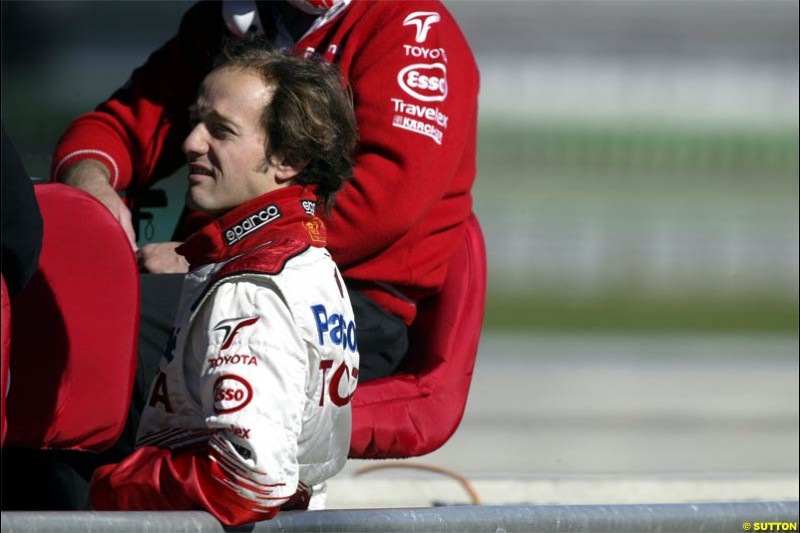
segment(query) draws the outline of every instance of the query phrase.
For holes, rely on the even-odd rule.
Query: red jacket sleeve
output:
[[[475,130],[479,81],[476,63],[466,41],[452,16],[440,2],[377,2],[358,19],[341,56],[342,70],[347,73],[353,90],[359,134],[359,144],[353,179],[339,193],[329,227],[328,247],[339,264],[345,266],[358,262],[392,245],[415,228],[444,199],[459,196],[458,202],[470,203],[469,192],[475,173]],[[444,226],[430,232],[443,231],[446,225],[455,226],[462,220],[446,221],[437,213],[433,218]],[[459,205],[459,218],[466,218],[472,205]],[[440,16],[435,22],[425,21],[426,13]],[[417,22],[404,22],[417,12]],[[423,40],[418,28],[428,28]],[[420,76],[427,76],[425,83]]]
[[[225,525],[236,525],[273,518],[278,512],[280,507],[254,507],[253,502],[238,495],[226,474],[218,465],[220,458],[214,456],[214,450],[206,447],[173,450],[150,446],[140,448],[121,463],[102,467],[95,471],[91,484],[91,503],[95,510],[205,510],[212,514]]]
[[[83,159],[94,159],[104,164],[109,170],[112,184],[116,190],[126,189],[134,180],[137,185],[145,186],[171,174],[186,161],[180,147],[188,132],[188,108],[194,100],[200,83],[211,67],[211,62],[224,32],[219,2],[200,2],[186,13],[176,36],[151,55],[145,64],[135,70],[127,83],[93,111],[80,116],[71,123],[61,138],[53,156],[51,178],[56,182],[68,166]]]

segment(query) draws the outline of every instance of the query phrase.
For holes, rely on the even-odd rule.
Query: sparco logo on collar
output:
[[[225,231],[224,234],[228,246],[231,246],[243,238],[267,224],[281,217],[281,213],[279,209],[276,205],[272,204],[257,212],[250,215]]]
[[[448,90],[446,78],[446,68],[444,64],[440,63],[432,64],[416,64],[410,65],[404,68],[398,73],[397,80],[399,85],[403,91],[417,100],[427,102],[435,102],[445,100]]]
[[[406,17],[403,23],[404,26],[413,25],[416,27],[416,32],[415,41],[418,43],[423,43],[426,39],[431,26],[441,20],[440,15],[436,12],[413,12]]]

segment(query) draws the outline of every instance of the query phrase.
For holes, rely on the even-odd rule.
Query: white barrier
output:
[[[0,532],[161,532],[212,532],[235,531],[262,532],[422,532],[501,532],[505,533],[540,531],[575,532],[688,532],[797,531],[798,501],[774,501],[770,502],[749,502],[643,505],[521,506],[470,506],[369,510],[337,510],[283,513],[273,520],[234,528],[226,528],[205,512],[2,512]]]

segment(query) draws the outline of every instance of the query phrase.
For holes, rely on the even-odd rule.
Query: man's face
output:
[[[189,187],[186,198],[187,204],[192,208],[211,215],[218,216],[254,198],[283,186],[282,182],[276,180],[276,167],[264,157],[268,138],[260,123],[261,111],[271,103],[273,89],[265,84],[258,75],[248,71],[224,67],[214,71],[207,76],[201,86],[196,104],[192,110],[194,127],[183,143],[183,149],[189,164]]]

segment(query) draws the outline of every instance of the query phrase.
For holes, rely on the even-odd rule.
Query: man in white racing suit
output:
[[[321,62],[268,51],[255,42],[244,42],[226,50],[224,61],[205,78],[192,111],[193,128],[183,145],[189,164],[187,204],[217,219],[187,239],[179,249],[191,266],[185,280],[171,341],[165,351],[138,429],[137,450],[120,463],[99,468],[92,479],[91,502],[97,510],[207,510],[227,526],[273,518],[280,509],[307,509],[314,487],[337,473],[346,462],[351,430],[349,401],[357,385],[359,359],[352,307],[338,270],[325,248],[325,226],[319,214],[330,209],[336,192],[352,172],[351,152],[355,144],[355,123],[351,103],[334,68]]]

